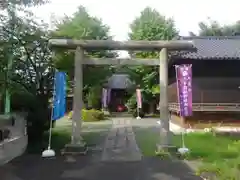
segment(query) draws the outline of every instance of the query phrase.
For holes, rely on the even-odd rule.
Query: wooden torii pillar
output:
[[[182,41],[178,40],[172,41],[130,41],[122,42],[110,40],[83,40],[61,39],[50,39],[49,42],[50,46],[54,48],[72,49],[75,50],[75,79],[74,94],[73,107],[72,130],[72,140],[70,145],[67,146],[71,147],[71,152],[73,147],[79,151],[85,150],[85,148],[82,149],[85,145],[81,137],[81,128],[82,122],[81,115],[81,111],[83,107],[83,99],[82,95],[83,85],[83,73],[82,66],[83,64],[100,65],[137,65],[156,66],[160,66],[159,69],[160,102],[160,106],[161,134],[161,139],[160,146],[163,148],[171,146],[170,135],[169,121],[168,98],[168,51],[191,51],[195,50],[195,49],[192,43],[188,41]],[[88,59],[84,57],[84,50],[120,50],[143,51],[159,51],[160,53],[159,59],[112,59],[108,58],[100,59]]]

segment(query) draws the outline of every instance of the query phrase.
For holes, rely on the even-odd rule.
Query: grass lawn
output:
[[[200,129],[215,127],[219,127],[223,126],[228,127],[240,127],[240,121],[238,120],[230,120],[226,118],[224,121],[224,119],[220,120],[217,120],[213,118],[212,120],[198,120],[200,119],[189,120],[186,122],[185,123],[185,127],[187,128]],[[172,122],[180,126],[183,126],[183,123],[182,125],[180,117],[173,115],[171,117]]]
[[[59,153],[62,148],[67,144],[70,143],[71,137],[71,132],[69,131],[61,130],[57,129],[55,130],[54,128],[52,135],[52,143],[51,147],[57,152],[55,153]],[[44,139],[42,143],[37,143],[33,145],[28,147],[28,153],[40,153],[45,149],[47,148],[48,144],[48,135],[47,132],[44,136]],[[99,136],[99,132],[88,132],[86,133],[82,133],[82,136],[86,143],[91,145],[95,143],[95,141]]]
[[[61,120],[61,121],[54,129],[53,127],[52,138],[52,142],[51,147],[57,152],[55,153],[59,153],[61,149],[63,149],[66,144],[70,143],[71,139],[71,124],[70,120],[69,122],[65,120]],[[100,135],[101,134],[109,129],[109,125],[107,124],[99,124],[99,122],[95,123],[91,123],[89,126],[88,124],[90,123],[84,124],[83,125],[82,130],[83,130],[81,134],[84,140],[87,144],[89,146],[96,145],[98,142]],[[43,141],[35,144],[28,147],[28,153],[40,153],[45,149],[47,148],[48,144],[48,134],[47,132],[44,136]]]
[[[218,175],[219,178],[225,180],[229,179],[234,180],[240,180],[240,142],[239,138],[227,136],[219,135],[215,136],[211,133],[202,134],[198,133],[190,133],[185,135],[185,142],[186,146],[190,149],[190,153],[187,157],[188,160],[201,161],[202,166],[199,167],[198,173],[206,172],[210,172]],[[155,156],[156,144],[159,143],[159,133],[151,129],[140,129],[136,131],[136,139],[139,146],[144,156]],[[181,135],[173,135],[172,142],[173,140],[173,144],[180,148],[181,144]]]

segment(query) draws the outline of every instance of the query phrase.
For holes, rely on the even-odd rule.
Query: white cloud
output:
[[[147,6],[157,9],[160,13],[168,17],[172,17],[175,19],[177,28],[180,30],[181,35],[188,35],[188,32],[191,31],[198,32],[198,22],[207,19],[207,17],[211,17],[213,19],[218,21],[223,24],[227,24],[232,23],[240,19],[238,16],[239,13],[240,1],[236,0],[221,1],[213,0],[208,1],[184,0],[146,0],[148,1],[133,0],[126,1],[102,0],[52,0],[52,3],[45,5],[41,7],[35,7],[34,11],[37,16],[43,18],[45,21],[50,22],[51,12],[58,16],[62,16],[65,14],[70,15],[76,10],[79,5],[83,5],[88,9],[90,14],[102,18],[103,22],[107,24],[111,27],[111,34],[114,35],[116,40],[126,40],[129,28],[129,23]]]

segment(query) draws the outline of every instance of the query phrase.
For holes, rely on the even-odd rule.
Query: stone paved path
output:
[[[132,125],[142,124],[141,126],[149,125],[150,122],[142,121],[138,122],[130,118],[114,118],[112,122],[112,128],[109,132],[105,140],[101,141],[102,151],[90,151],[86,156],[68,157],[58,156],[54,159],[43,159],[38,155],[30,155],[20,158],[1,169],[0,166],[0,179],[3,180],[76,180],[200,180],[200,178],[195,177],[187,167],[182,163],[178,161],[162,160],[154,157],[150,158],[142,157],[135,140],[135,136],[132,129]]]
[[[142,156],[136,143],[135,136],[133,132],[130,119],[115,118],[114,120],[113,118],[113,126],[106,139],[105,145],[102,156],[102,161],[140,161]]]
[[[96,179],[105,180],[114,180],[112,179],[119,180],[146,180],[145,176],[144,165],[141,163],[142,157],[137,145],[131,123],[131,119],[115,118],[112,121],[112,127],[107,136],[104,143],[104,147],[100,156],[98,160],[95,164],[92,164],[81,170],[75,169],[64,171],[61,177],[67,180],[73,178],[78,179],[84,179],[86,178],[92,180],[98,180]]]

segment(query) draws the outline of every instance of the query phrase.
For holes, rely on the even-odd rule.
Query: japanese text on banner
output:
[[[177,65],[179,66],[175,66],[176,70],[177,87],[178,93],[178,98],[180,109],[180,115],[183,117],[191,116],[192,114],[192,65]]]

